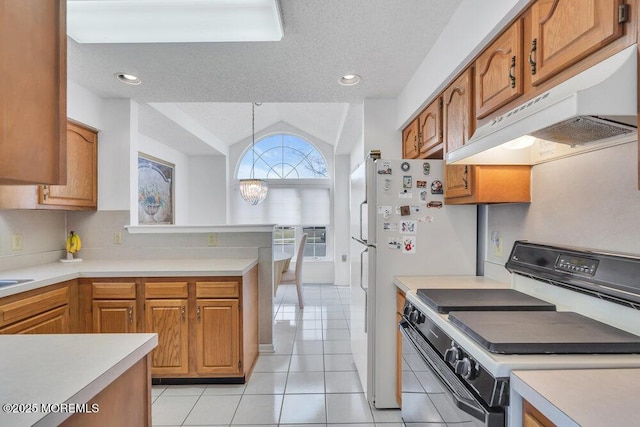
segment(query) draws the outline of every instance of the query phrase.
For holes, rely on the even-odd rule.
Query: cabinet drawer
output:
[[[179,298],[188,298],[188,282],[184,281],[178,281],[172,282],[166,281],[168,282],[145,282],[145,299]]]
[[[68,287],[53,290],[39,294],[13,302],[0,305],[0,326],[4,326],[27,318],[64,305],[68,304]]]
[[[93,293],[93,299],[136,299],[136,283],[132,282],[101,282],[101,283],[92,283]]]
[[[220,298],[239,297],[239,282],[226,282],[204,281],[198,281],[196,284],[196,298]]]

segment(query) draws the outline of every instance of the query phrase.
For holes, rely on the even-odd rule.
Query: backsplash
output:
[[[54,262],[65,256],[66,222],[66,216],[65,212],[46,210],[0,210],[0,271],[26,267],[45,263]],[[24,248],[17,250],[12,249],[12,235],[20,235]]]
[[[208,233],[158,234],[130,234],[124,227],[129,224],[129,211],[99,211],[95,212],[67,212],[67,229],[77,232],[82,238],[83,248],[79,255],[84,259],[116,259],[149,258],[236,258],[258,257],[258,248],[268,248],[269,253],[272,249],[272,232],[242,232],[216,233],[217,241],[215,246],[208,246]],[[121,233],[121,243],[115,243],[115,232]]]
[[[499,258],[493,255],[489,244],[485,266],[485,275],[499,279],[506,277],[504,265],[515,240],[520,239],[553,244],[575,246],[629,253],[640,254],[640,223],[638,214],[640,210],[640,192],[637,187],[637,143],[630,143],[535,166],[532,170],[532,204],[490,205],[488,209],[488,233],[497,232],[504,240],[504,256]]]

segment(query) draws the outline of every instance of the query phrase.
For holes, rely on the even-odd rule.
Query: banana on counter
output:
[[[66,240],[66,247],[67,255],[66,259],[61,259],[60,262],[82,261],[82,259],[73,256],[82,248],[82,243],[80,238],[78,234],[71,230]]]

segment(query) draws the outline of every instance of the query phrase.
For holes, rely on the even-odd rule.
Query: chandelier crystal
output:
[[[251,177],[248,179],[240,179],[240,192],[243,199],[252,205],[256,205],[263,201],[266,198],[268,190],[267,182],[264,180],[254,178],[255,160],[255,103],[252,103],[252,158]]]

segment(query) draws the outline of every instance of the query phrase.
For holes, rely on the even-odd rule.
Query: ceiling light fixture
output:
[[[136,76],[131,74],[125,73],[116,73],[115,76],[120,82],[131,85],[137,85],[141,84],[141,80]]]
[[[252,205],[256,205],[263,201],[266,198],[268,190],[267,182],[264,180],[254,178],[255,162],[255,105],[259,105],[261,104],[252,103],[252,165],[249,179],[240,179],[240,192],[243,199]]]
[[[356,85],[361,82],[362,79],[360,75],[354,74],[348,74],[343,76],[338,79],[339,84],[346,86],[352,86]]]
[[[67,34],[78,43],[165,43],[279,41],[283,36],[282,16],[278,0],[245,0],[239,1],[217,0],[67,0]]]

